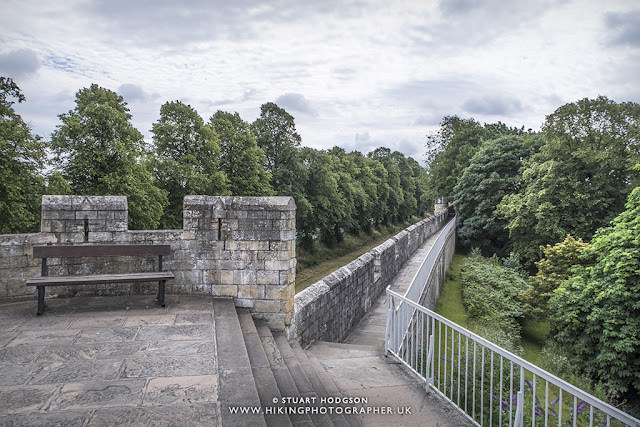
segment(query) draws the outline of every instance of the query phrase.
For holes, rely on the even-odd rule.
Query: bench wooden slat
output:
[[[171,251],[170,245],[88,245],[59,245],[33,246],[33,258],[66,257],[87,257],[110,256],[125,256],[162,255],[170,255]]]
[[[49,286],[78,285],[83,284],[118,283],[129,283],[151,281],[167,280],[174,279],[174,273],[168,272],[150,272],[138,273],[116,274],[91,275],[79,276],[47,276],[33,277],[27,280],[26,285],[31,286],[40,286],[44,285]]]

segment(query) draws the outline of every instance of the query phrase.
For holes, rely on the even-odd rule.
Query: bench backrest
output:
[[[33,246],[33,258],[66,257],[91,257],[116,256],[170,255],[171,250],[169,245],[57,245],[49,245],[45,246]]]

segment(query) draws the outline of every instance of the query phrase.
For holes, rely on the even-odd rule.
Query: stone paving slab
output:
[[[0,426],[141,426],[219,426],[220,422],[219,382],[212,297],[188,297],[169,295],[164,308],[152,304],[152,298],[141,296],[96,297],[47,300],[47,309],[42,316],[35,316],[35,301],[0,306]]]

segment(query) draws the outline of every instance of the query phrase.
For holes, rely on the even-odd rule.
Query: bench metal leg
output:
[[[161,280],[160,282],[159,280],[159,286],[157,299],[159,304],[163,307],[165,307],[165,303],[164,299],[165,293],[165,280]]]
[[[37,315],[41,315],[44,309],[45,304],[44,303],[45,290],[45,286],[37,286],[38,296],[38,302]]]

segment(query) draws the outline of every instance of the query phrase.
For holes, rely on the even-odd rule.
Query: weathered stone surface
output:
[[[143,402],[144,405],[168,405],[213,402],[217,402],[218,396],[217,375],[203,375],[201,376],[169,377],[151,379],[147,387]]]
[[[121,380],[119,381],[102,381],[87,383],[72,383],[64,384],[51,402],[49,408],[50,411],[61,410],[73,410],[89,408],[117,407],[128,406],[136,406],[141,402],[146,381],[144,380]]]
[[[57,389],[56,385],[45,385],[43,386],[7,387],[0,388],[0,407],[4,414],[12,414],[38,411],[44,408],[47,402]]]

